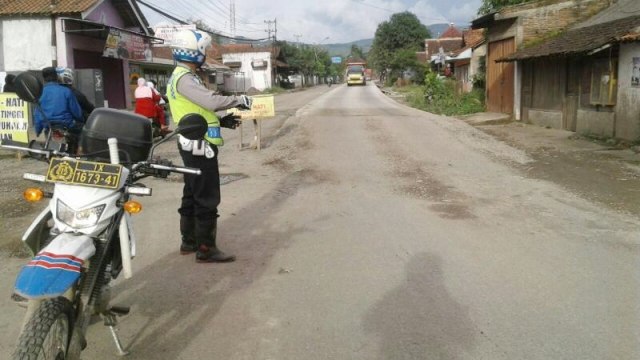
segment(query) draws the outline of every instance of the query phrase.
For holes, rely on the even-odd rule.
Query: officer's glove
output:
[[[241,95],[239,100],[240,104],[237,106],[239,109],[250,110],[252,106],[252,101],[253,101],[251,97],[245,95]]]
[[[239,126],[241,122],[239,121],[237,116],[236,116],[232,113],[230,113],[220,119],[220,123],[221,127],[229,128],[230,129],[234,129],[238,126]]]

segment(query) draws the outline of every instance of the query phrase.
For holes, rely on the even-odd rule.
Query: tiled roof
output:
[[[61,14],[80,13],[87,10],[99,1],[99,0],[22,0],[0,0],[0,15],[34,15],[57,14]],[[51,5],[53,1],[56,5]]]
[[[428,57],[438,53],[441,46],[446,54],[451,52],[463,48],[463,42],[461,38],[456,39],[427,39],[425,42],[425,50]]]
[[[477,29],[471,30],[472,29],[463,31],[463,40],[465,47],[475,47],[479,45],[483,42],[485,41],[484,30],[485,29]]]
[[[485,42],[484,33],[484,29],[479,29],[475,30],[467,30],[463,32],[463,39],[464,47],[459,49],[451,51],[451,56],[455,57],[459,55],[463,52],[468,49],[473,49]]]
[[[463,33],[454,26],[455,25],[451,25],[440,35],[439,39],[452,38],[461,38]]]
[[[564,56],[585,53],[599,48],[607,44],[626,41],[637,41],[640,35],[640,16],[634,16],[613,21],[568,31],[556,38],[550,40],[538,45],[518,51],[507,57],[499,60],[506,61],[515,61],[530,58],[553,56]]]

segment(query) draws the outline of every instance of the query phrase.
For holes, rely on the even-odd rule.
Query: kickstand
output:
[[[108,327],[109,329],[117,349],[119,356],[124,356],[129,355],[129,351],[125,351],[119,338],[116,327],[117,323],[117,316],[121,316],[125,315],[129,313],[129,309],[127,308],[113,307],[103,313],[104,321],[104,325]]]

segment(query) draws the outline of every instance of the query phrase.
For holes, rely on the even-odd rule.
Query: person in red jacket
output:
[[[159,100],[156,104],[156,119],[157,119],[161,129],[161,135],[165,135],[171,132],[168,127],[166,120],[165,111],[164,105],[168,99],[158,91],[155,87],[155,83],[151,80],[147,81],[147,85],[156,95],[161,96]]]
[[[156,105],[161,98],[159,94],[154,92],[151,88],[147,86],[145,78],[138,78],[137,82],[138,86],[136,89],[134,94],[135,98],[135,113],[139,114],[155,121],[156,121],[157,117],[157,112]]]

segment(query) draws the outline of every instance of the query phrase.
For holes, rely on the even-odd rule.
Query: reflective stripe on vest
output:
[[[224,142],[221,135],[219,120],[214,112],[208,110],[191,101],[182,95],[177,90],[177,84],[181,77],[187,74],[192,73],[186,68],[181,66],[177,66],[170,77],[167,88],[167,96],[169,100],[170,110],[175,123],[178,124],[181,118],[188,114],[195,113],[202,115],[206,120],[209,128],[204,138],[210,143],[217,146],[222,146]]]

